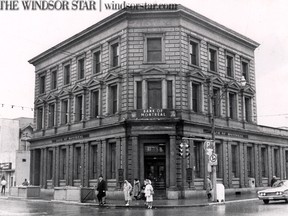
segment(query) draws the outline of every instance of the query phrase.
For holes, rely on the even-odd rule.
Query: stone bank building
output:
[[[101,173],[108,182],[108,194],[119,191],[124,179],[131,181],[138,177],[142,183],[145,178],[150,178],[156,190],[162,191],[168,199],[187,197],[195,192],[205,189],[205,178],[208,172],[204,146],[205,140],[211,139],[213,115],[215,120],[216,152],[218,156],[217,180],[224,184],[225,188],[244,188],[251,187],[251,178],[257,187],[268,186],[273,174],[282,179],[288,176],[288,131],[257,125],[255,65],[254,51],[260,44],[181,5],[175,5],[171,8],[148,10],[121,10],[49,49],[28,61],[35,66],[35,120],[36,129],[31,140],[31,183],[48,189],[60,186],[92,187],[97,184],[97,178]],[[188,141],[190,155],[185,158],[178,156],[178,146],[184,140]],[[245,78],[247,84],[243,88],[239,83],[241,76]]]

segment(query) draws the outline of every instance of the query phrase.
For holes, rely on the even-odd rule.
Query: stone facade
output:
[[[256,186],[267,186],[272,173],[283,179],[287,174],[288,152],[286,148],[288,135],[287,131],[257,125],[257,121],[254,50],[258,47],[258,43],[180,5],[176,10],[148,11],[142,10],[122,10],[42,53],[29,61],[35,68],[35,120],[36,128],[31,144],[31,183],[47,188],[69,185],[90,187],[97,184],[97,177],[101,174],[107,179],[109,191],[118,191],[124,179],[132,180],[137,177],[142,181],[146,178],[151,178],[156,189],[164,191],[167,197],[173,199],[186,195],[182,191],[199,191],[205,188],[205,178],[208,174],[207,161],[203,147],[205,140],[211,139],[213,115],[215,118],[216,151],[218,155],[217,178],[228,188],[247,188],[251,179],[255,179]],[[178,156],[178,145],[186,139],[190,147],[190,155],[184,159]],[[243,75],[247,83],[243,89],[239,83]]]

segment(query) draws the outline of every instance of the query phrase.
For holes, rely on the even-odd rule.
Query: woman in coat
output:
[[[126,179],[124,182],[123,189],[124,195],[126,206],[129,206],[131,200],[132,186]]]
[[[139,198],[140,192],[141,191],[140,186],[140,182],[136,177],[134,180],[133,191],[133,195],[136,200]]]
[[[148,208],[152,209],[153,196],[154,192],[153,188],[151,184],[151,180],[148,179],[146,180],[147,184],[145,188],[145,193],[146,201]]]

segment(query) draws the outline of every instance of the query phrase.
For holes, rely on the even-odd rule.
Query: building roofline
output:
[[[171,9],[151,10],[145,10],[147,9],[139,10],[123,9],[105,18],[93,25],[85,29],[54,46],[38,55],[27,61],[31,64],[35,65],[39,61],[44,58],[48,56],[52,53],[59,50],[64,47],[65,47],[74,42],[82,37],[86,36],[95,31],[107,26],[106,24],[110,22],[116,23],[124,17],[128,17],[129,15],[136,14],[142,15],[145,14],[157,13],[176,14],[182,15],[184,17],[196,19],[200,23],[208,25],[213,28],[217,29],[242,41],[253,48],[256,49],[260,44],[245,36],[214,21],[188,8],[178,4],[176,9],[172,10]]]

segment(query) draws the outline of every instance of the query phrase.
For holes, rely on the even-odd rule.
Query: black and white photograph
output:
[[[0,188],[0,216],[60,215],[163,216],[175,215],[224,216],[271,216],[286,215],[288,210],[288,91],[288,25],[288,3],[283,0],[180,0],[176,2],[161,0],[0,0]]]

